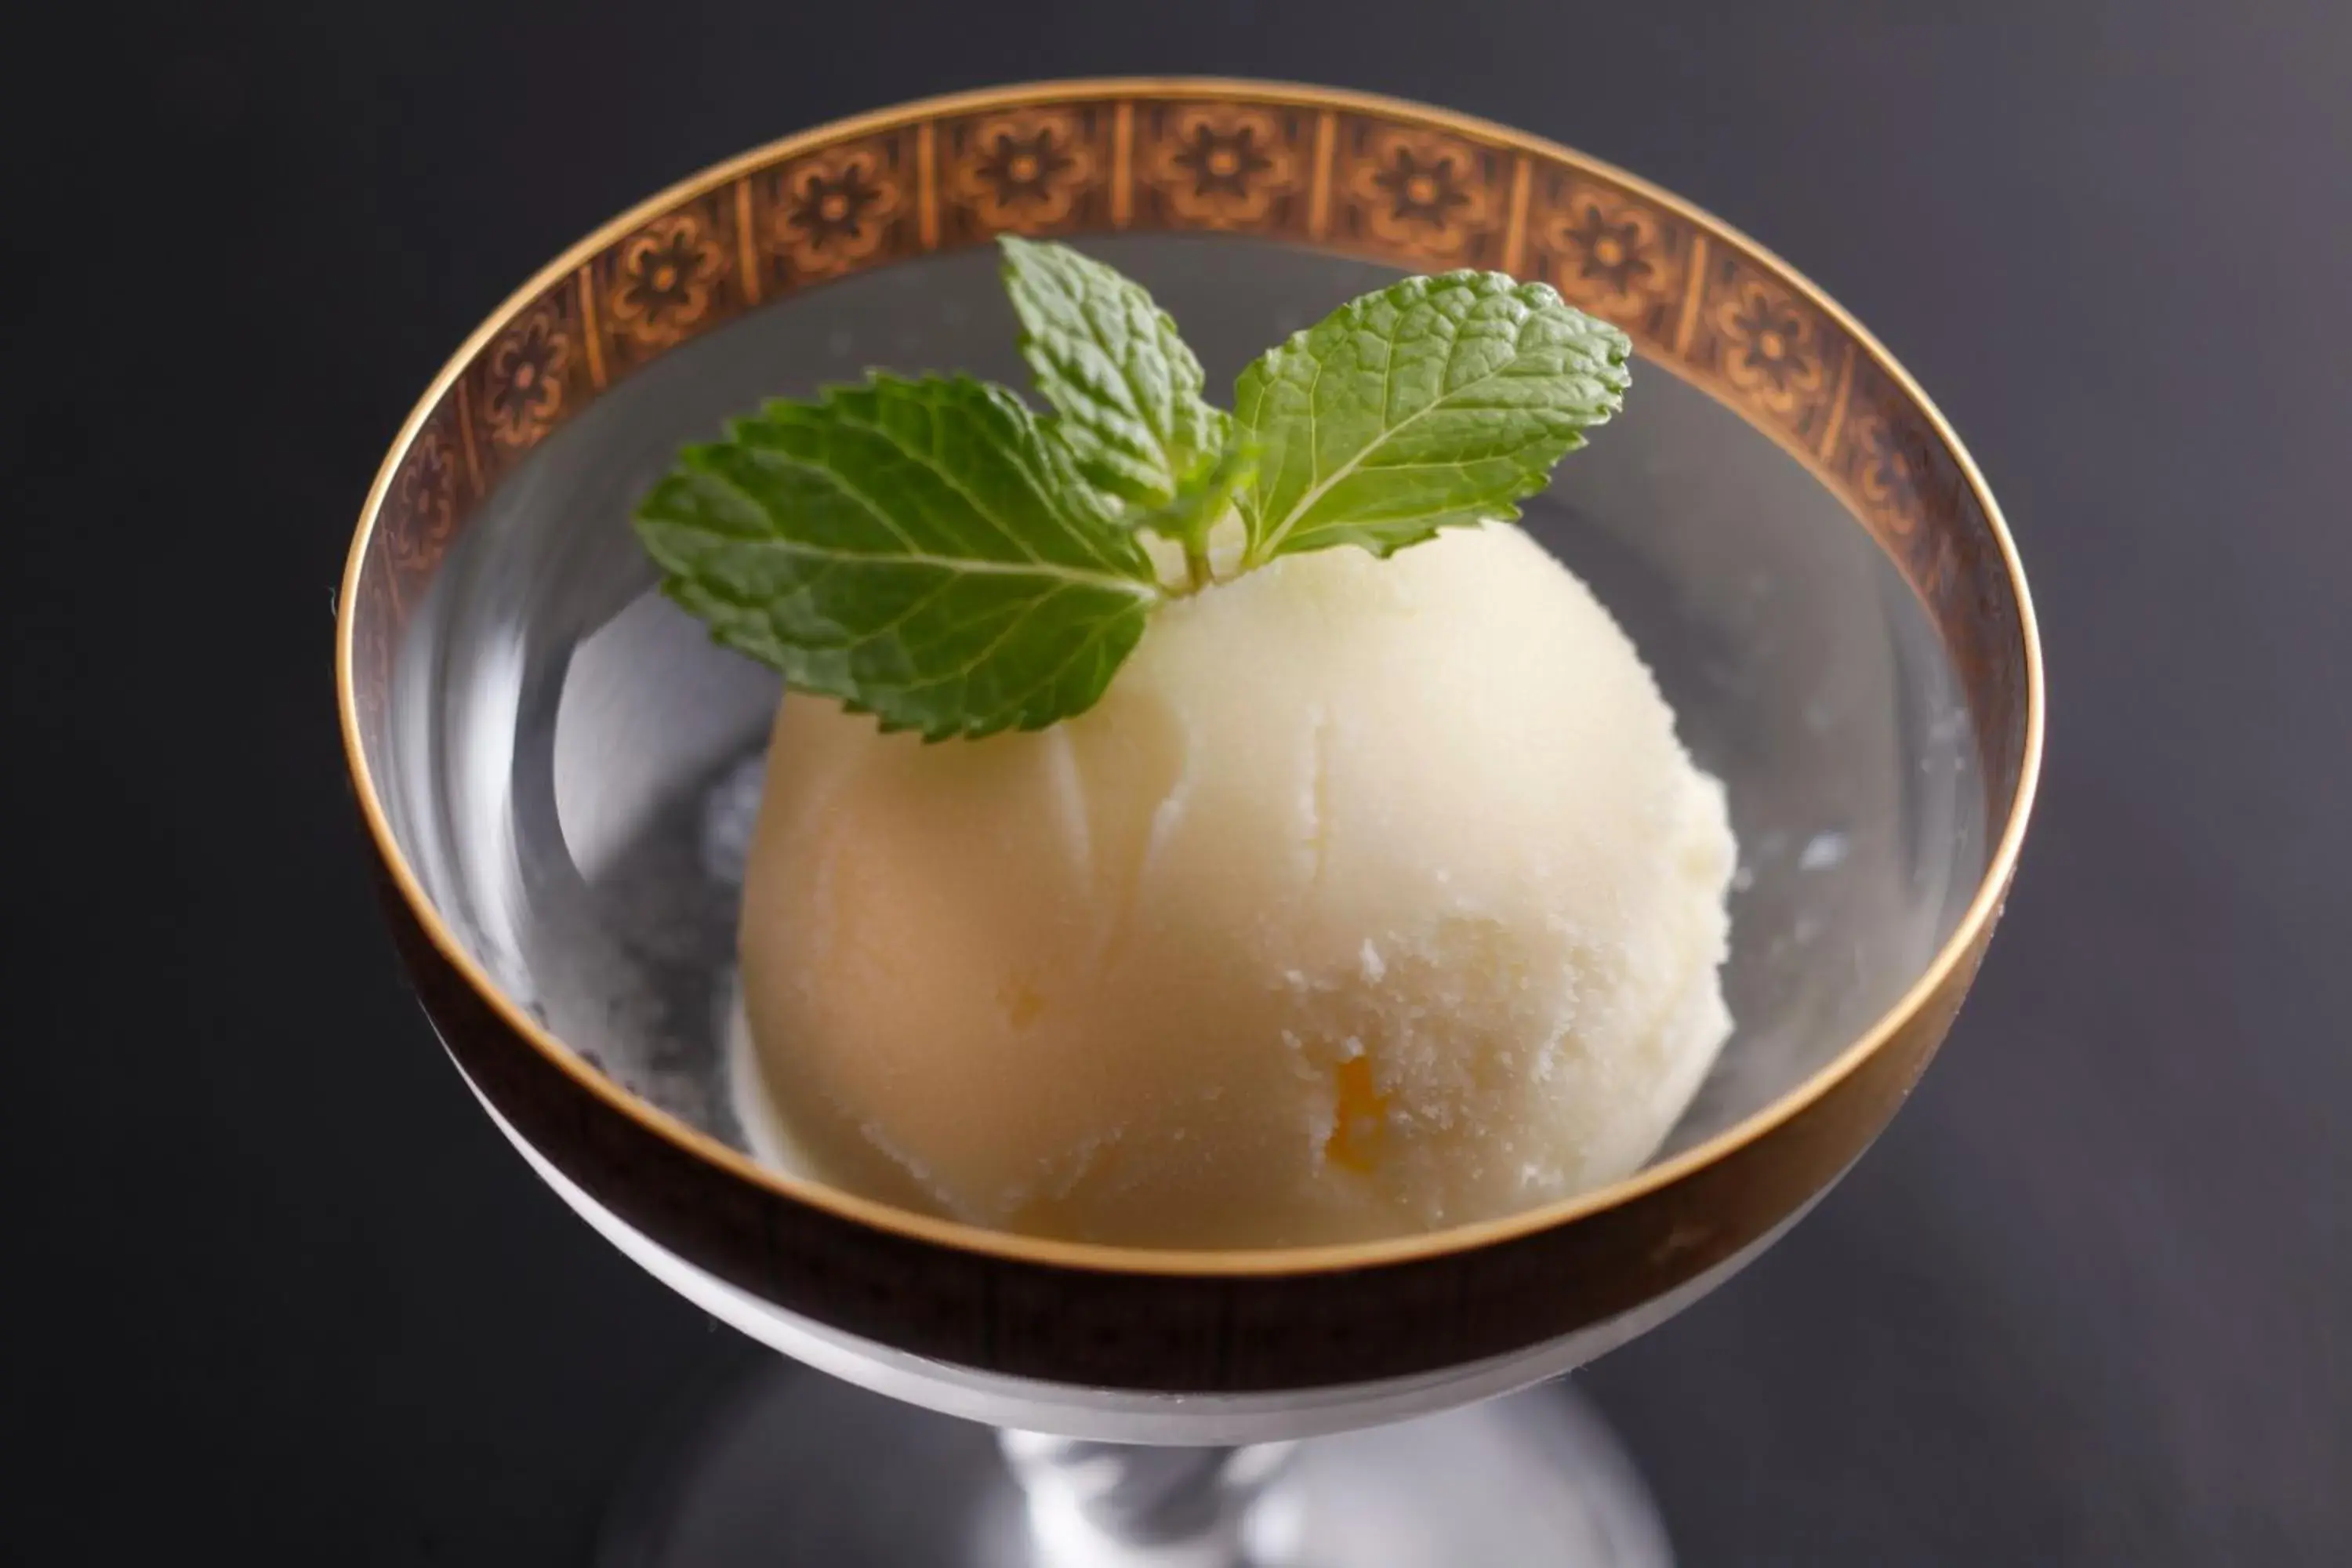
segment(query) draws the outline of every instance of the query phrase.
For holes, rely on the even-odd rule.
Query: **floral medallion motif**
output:
[[[571,363],[572,347],[568,333],[552,309],[544,303],[534,308],[496,342],[488,357],[484,412],[492,439],[504,447],[520,449],[533,446],[563,412],[565,374]]]
[[[1930,557],[1935,542],[1971,539],[1964,482],[1946,448],[1901,393],[1873,373],[1854,390],[1837,466],[1858,510],[1889,546],[1916,559],[1915,581],[1925,593],[1953,568],[1950,559]]]
[[[1919,523],[1924,510],[1924,483],[1927,456],[1923,439],[1910,425],[1874,409],[1856,412],[1851,422],[1855,458],[1853,480],[1864,502],[1898,535],[1911,533]]]
[[[408,573],[426,572],[436,563],[456,530],[458,473],[461,458],[438,413],[417,434],[396,475],[386,516],[388,549],[394,565]]]
[[[692,210],[680,210],[660,217],[620,245],[606,298],[606,311],[616,331],[646,348],[666,348],[684,339],[709,313],[726,265],[724,250],[703,219]]]
[[[971,208],[984,230],[1035,231],[1066,224],[1097,176],[1097,156],[1075,113],[1059,110],[1028,110],[990,117],[972,128],[964,140],[963,155],[949,166],[950,185],[956,198]]]
[[[1444,260],[1463,258],[1475,239],[1494,226],[1498,204],[1494,184],[1477,151],[1454,138],[1398,129],[1374,131],[1363,155],[1349,170],[1345,188],[1365,229],[1374,240]]]
[[[1179,226],[1219,229],[1255,227],[1267,223],[1276,201],[1297,191],[1302,184],[1301,158],[1278,117],[1270,110],[1234,104],[1189,104],[1172,109],[1143,157],[1143,177]]]
[[[1733,385],[1786,420],[1796,421],[1827,393],[1828,378],[1817,316],[1798,305],[1786,290],[1752,274],[1743,274],[1730,291],[1712,306],[1711,324],[1723,342],[1717,368]]]
[[[1648,330],[1654,336],[1680,299],[1686,264],[1681,248],[1669,240],[1654,208],[1578,181],[1563,188],[1537,220],[1534,237],[1537,247],[1551,257],[1548,278],[1570,301],[1627,327]]]
[[[796,276],[827,279],[854,269],[877,257],[907,203],[904,188],[879,152],[871,147],[856,146],[822,153],[793,165],[775,184],[774,244]]]

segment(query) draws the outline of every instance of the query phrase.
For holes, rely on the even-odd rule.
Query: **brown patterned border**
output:
[[[1031,1376],[1155,1388],[1271,1388],[1394,1375],[1519,1347],[1599,1321],[1690,1278],[1762,1235],[1819,1189],[1872,1138],[1938,1043],[1979,959],[2017,849],[2039,757],[2039,657],[2007,536],[1963,451],[1890,358],[1819,291],[1738,234],[1633,177],[1551,144],[1440,110],[1300,87],[1158,80],[1015,88],[908,107],[792,138],[697,178],[614,222],[513,299],[466,346],[412,418],[368,501],[346,582],[339,662],[354,780],[383,863],[388,908],[426,1005],[468,1072],[524,1134],[593,1194],[690,1259],[790,1308],[910,1350]],[[436,917],[401,859],[371,781],[387,763],[392,661],[408,615],[473,511],[521,458],[620,377],[689,339],[798,289],[1010,230],[1036,236],[1133,229],[1243,234],[1355,253],[1411,268],[1496,268],[1540,279],[1630,332],[1643,356],[1706,389],[1806,463],[1884,546],[1936,619],[1975,714],[2000,844],[1971,913],[1906,1007],[1776,1111],[1619,1192],[1461,1239],[1423,1238],[1284,1271],[1249,1259],[1192,1274],[946,1227],[782,1183],[632,1100],[578,1063],[497,994]]]

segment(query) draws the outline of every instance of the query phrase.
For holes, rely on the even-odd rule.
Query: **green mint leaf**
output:
[[[708,622],[717,640],[777,667],[793,685],[877,715],[884,730],[918,730],[929,740],[1042,727],[1091,707],[1138,639],[1161,594],[1139,541],[1103,515],[1028,408],[1009,390],[959,377],[908,381],[877,375],[864,386],[833,389],[814,404],[777,402],[730,425],[726,440],[688,448],[641,504],[635,526],[675,601]]]
[[[1202,370],[1169,317],[1139,285],[1109,267],[1057,243],[1027,241],[1011,235],[1002,237],[1003,280],[1023,328],[1021,349],[1036,379],[1038,392],[1060,416],[1052,427],[1089,484],[1130,505],[1159,506],[1170,502],[1188,477],[1226,446],[1229,416],[1202,400]]]
[[[1255,480],[1239,499],[1249,536],[1244,568],[1289,553],[1354,543],[1383,556],[1450,526],[1517,518],[1517,501],[1541,488],[1559,458],[1583,444],[1582,431],[1616,413],[1630,380],[1624,333],[1567,305],[1551,288],[1486,271],[1411,278],[1352,302],[1258,359],[1237,379],[1236,429],[1264,452]]]

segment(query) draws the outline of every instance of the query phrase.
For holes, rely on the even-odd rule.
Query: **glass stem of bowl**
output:
[[[1261,1560],[1269,1536],[1280,1536],[1283,1522],[1255,1505],[1297,1447],[1290,1442],[1232,1447],[1162,1447],[1083,1441],[1004,1428],[997,1436],[1007,1464],[1024,1494],[1039,1568],[1233,1568]]]

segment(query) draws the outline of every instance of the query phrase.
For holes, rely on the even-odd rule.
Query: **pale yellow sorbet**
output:
[[[747,882],[740,940],[748,1022],[778,1114],[822,1173],[849,1187],[989,1226],[1107,1243],[1190,1247],[1297,1245],[1405,1234],[1503,1215],[1629,1173],[1657,1149],[1731,1028],[1719,987],[1734,849],[1723,791],[1677,743],[1671,712],[1628,639],[1585,587],[1517,528],[1457,530],[1384,562],[1349,547],[1288,558],[1162,609],[1096,709],[1043,731],[927,745],[808,695],[782,702]]]

